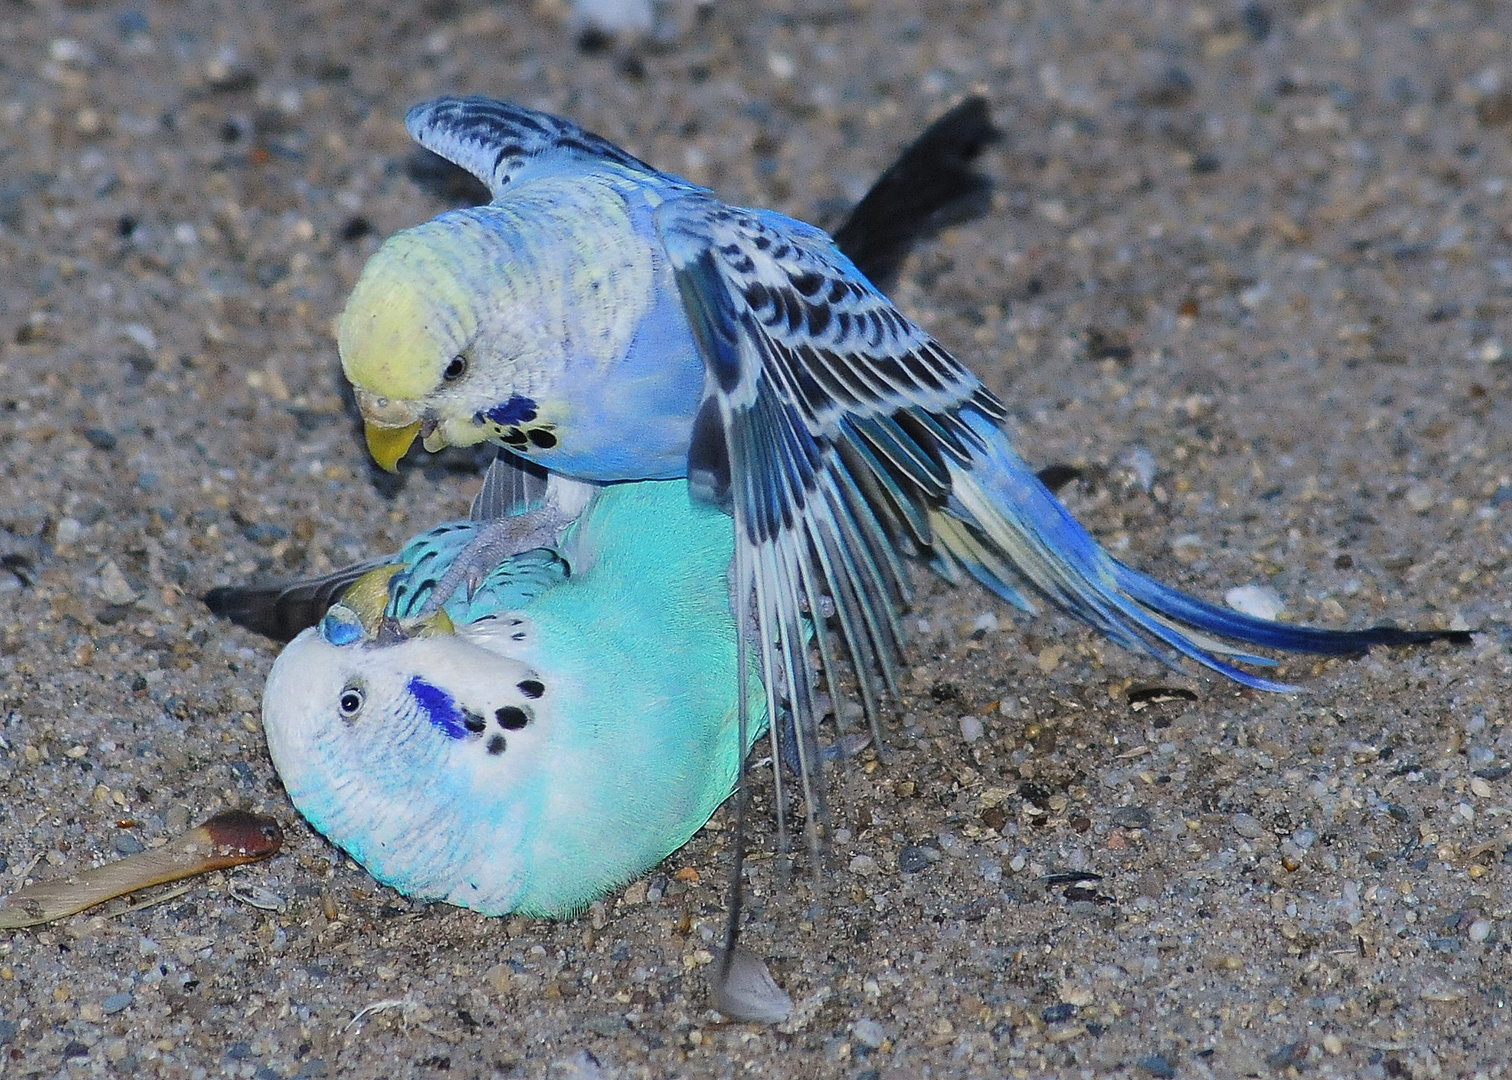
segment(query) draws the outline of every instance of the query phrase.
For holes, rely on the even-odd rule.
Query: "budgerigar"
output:
[[[479,526],[474,521],[442,526],[410,541],[394,563],[369,572],[316,626],[298,636],[275,661],[264,695],[263,716],[270,752],[291,799],[307,819],[379,879],[410,895],[449,902],[489,914],[566,915],[631,879],[682,845],[732,792],[744,753],[737,713],[737,646],[728,576],[733,545],[727,517],[691,501],[684,483],[610,485],[598,494],[557,545],[505,560],[470,593],[455,591],[439,614],[419,616],[431,592]]]
[[[931,123],[875,181],[835,230],[835,244],[876,284],[892,281],[912,245],[946,225],[963,221],[985,210],[992,183],[972,166],[984,147],[1002,137],[992,124],[984,98],[970,95]],[[524,511],[546,509],[546,514],[532,514],[529,525],[516,520],[470,552],[465,562],[451,564],[454,578],[475,577],[491,570],[497,549],[520,551],[559,525],[571,510],[560,501],[566,486],[548,491],[548,474],[541,467],[501,450],[473,506],[473,521],[485,520],[505,504],[517,520]],[[320,577],[252,585],[220,586],[203,596],[212,611],[250,629],[285,642],[316,623],[336,599],[365,572],[391,560],[384,558],[345,567]],[[429,160],[447,169],[462,170],[427,151]]]
[[[1270,665],[1252,646],[1331,655],[1465,634],[1386,628],[1330,632],[1256,619],[1170,589],[1108,555],[1024,464],[1003,432],[1006,409],[980,380],[884,297],[822,231],[778,213],[727,206],[706,189],[654,168],[567,120],[485,98],[443,98],[410,109],[405,123],[417,142],[476,174],[494,193],[491,204],[449,212],[391,237],[366,265],[339,321],[339,348],[378,464],[391,470],[417,436],[430,450],[491,440],[554,471],[595,482],[683,476],[698,497],[733,514],[737,594],[755,598],[738,615],[753,621],[770,713],[789,673],[804,673],[786,688],[800,722],[798,748],[806,781],[816,771],[815,700],[803,623],[805,611],[834,611],[838,640],[815,636],[830,686],[839,685],[837,659],[850,656],[865,711],[876,725],[878,688],[894,686],[902,639],[896,614],[910,593],[900,554],[921,553],[951,578],[961,567],[1010,603],[1032,611],[1024,585],[1116,641],[1178,664],[1185,657],[1254,689],[1291,689],[1233,664]]]

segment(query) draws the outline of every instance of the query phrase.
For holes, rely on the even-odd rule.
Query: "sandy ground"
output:
[[[1508,582],[1512,564],[1512,6],[1501,2],[1004,0],[918,6],[890,0],[669,6],[659,41],[582,42],[561,2],[384,4],[0,2],[0,648],[0,884],[9,889],[150,845],[227,805],[276,814],[288,834],[283,854],[139,911],[93,913],[0,938],[0,1076],[349,1076],[1504,1076],[1512,1049],[1512,901]],[[975,88],[1010,135],[983,163],[998,185],[993,212],[914,256],[897,297],[1008,401],[1026,458],[1084,468],[1066,499],[1096,533],[1133,563],[1210,597],[1241,583],[1274,589],[1293,618],[1359,626],[1381,621],[1481,628],[1473,646],[1283,667],[1307,692],[1263,697],[1202,677],[1176,678],[1053,615],[1030,619],[920,577],[912,676],[891,721],[894,756],[836,780],[840,832],[823,917],[807,922],[808,886],[784,887],[758,858],[750,941],[801,1006],[782,1030],[723,1023],[707,1011],[704,970],[723,906],[725,815],[643,884],[572,921],[495,920],[409,901],[376,884],[297,820],[268,762],[255,712],[275,646],[210,618],[195,598],[213,584],[323,570],[381,550],[464,509],[475,482],[464,458],[418,465],[396,486],[374,475],[341,394],[330,321],[380,238],[444,208],[407,176],[403,108],[440,91],[487,92],[568,114],[648,159],[743,201],[828,221],[926,121]],[[1135,711],[1129,691],[1155,682],[1190,694]]]

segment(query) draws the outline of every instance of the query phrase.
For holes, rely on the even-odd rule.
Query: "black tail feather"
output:
[[[352,583],[368,571],[387,563],[389,559],[379,559],[352,565],[317,578],[240,586],[220,586],[207,591],[201,598],[211,612],[249,630],[282,642],[290,641],[305,629],[316,624]]]

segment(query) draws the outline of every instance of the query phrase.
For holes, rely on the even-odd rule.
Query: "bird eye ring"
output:
[[[360,711],[364,703],[364,695],[360,688],[350,685],[344,688],[338,701],[338,706],[342,716],[351,719]]]
[[[464,356],[458,355],[453,357],[443,372],[443,378],[447,381],[455,381],[463,376],[467,370],[468,362]]]

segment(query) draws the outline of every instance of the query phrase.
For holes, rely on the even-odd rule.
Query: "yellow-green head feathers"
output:
[[[355,388],[392,400],[417,400],[433,392],[443,381],[447,366],[477,332],[476,289],[468,280],[466,261],[471,245],[458,247],[457,226],[443,217],[394,235],[368,261],[342,313],[338,328],[338,346],[344,372]]]
[[[585,383],[611,379],[636,340],[656,296],[657,259],[652,241],[612,185],[557,177],[535,181],[508,202],[453,211],[391,237],[367,263],[340,319],[338,341],[344,372],[353,386],[375,462],[391,471],[417,437],[430,451],[525,434],[487,421],[496,409],[512,416],[517,406],[558,425],[561,411]]]

